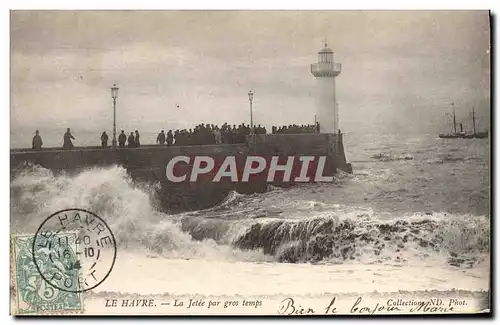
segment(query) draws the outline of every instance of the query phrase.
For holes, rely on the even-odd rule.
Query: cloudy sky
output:
[[[340,122],[343,132],[439,132],[445,127],[444,113],[450,110],[450,102],[455,102],[459,118],[466,119],[473,104],[487,124],[490,97],[489,16],[487,11],[383,12],[354,11],[41,11],[12,11],[11,16],[11,131],[36,128],[57,130],[67,127],[90,131],[112,130],[112,105],[109,89],[115,82],[120,88],[118,103],[118,128],[156,130],[161,128],[190,127],[198,123],[249,122],[248,89],[255,90],[254,121],[268,126],[273,124],[312,123],[314,119],[314,78],[310,73],[310,64],[317,60],[317,53],[325,36],[343,70],[337,81],[337,99],[340,105]]]

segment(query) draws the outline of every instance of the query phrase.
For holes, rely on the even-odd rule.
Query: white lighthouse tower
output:
[[[318,62],[311,64],[311,72],[316,78],[317,87],[316,100],[316,119],[320,126],[320,133],[337,133],[339,129],[338,108],[336,101],[335,86],[335,78],[341,73],[341,64],[334,62],[334,52],[327,46],[327,42],[325,40],[324,47],[318,53]]]

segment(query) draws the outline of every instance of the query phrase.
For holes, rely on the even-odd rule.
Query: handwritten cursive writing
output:
[[[362,297],[358,297],[356,301],[350,310],[351,313],[360,314],[375,314],[376,312],[380,312],[384,311],[389,312],[400,311],[399,307],[381,305],[377,302],[375,306],[370,307],[364,306],[362,304]]]
[[[350,309],[348,309],[350,314],[368,314],[372,315],[376,313],[383,312],[389,313],[401,311],[400,307],[394,306],[390,306],[383,304],[378,303],[374,304],[368,304],[363,301],[362,297],[358,297]],[[282,300],[278,307],[278,313],[281,315],[305,315],[316,314],[316,311],[312,308],[303,306],[296,302],[293,298],[289,297]],[[337,307],[335,306],[337,298],[334,296],[324,310],[324,314],[338,314]]]
[[[278,307],[278,313],[282,315],[298,315],[315,314],[315,311],[311,308],[305,308],[300,305],[296,304],[293,298],[285,298],[285,299],[281,301]]]

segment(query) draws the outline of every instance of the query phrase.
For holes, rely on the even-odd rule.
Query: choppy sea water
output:
[[[306,184],[287,189],[270,187],[268,193],[244,195],[233,192],[221,204],[209,209],[170,215],[159,211],[152,201],[152,188],[144,184],[134,183],[122,167],[88,169],[75,176],[55,175],[41,167],[29,168],[11,179],[11,232],[35,232],[44,218],[61,209],[80,208],[90,210],[103,218],[114,232],[118,246],[118,256],[135,256],[146,264],[161,261],[166,265],[177,265],[175,261],[190,260],[183,267],[185,277],[190,267],[194,273],[204,262],[219,266],[225,274],[238,273],[244,264],[248,277],[258,277],[262,283],[273,282],[280,270],[300,270],[301,278],[322,278],[326,270],[352,268],[377,271],[388,280],[404,269],[399,279],[410,273],[415,277],[429,277],[430,288],[439,287],[439,279],[430,280],[430,271],[440,269],[443,276],[458,282],[461,276],[479,280],[478,289],[483,289],[489,277],[490,233],[489,195],[489,143],[487,139],[439,139],[434,135],[366,135],[360,136],[345,134],[345,146],[348,160],[353,164],[353,174],[339,173],[332,184]],[[109,277],[108,283],[118,283],[118,278]],[[418,271],[423,264],[427,267],[427,273]]]

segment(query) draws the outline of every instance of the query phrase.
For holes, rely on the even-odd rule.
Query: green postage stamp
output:
[[[77,285],[79,277],[79,261],[77,251],[77,233],[56,233],[51,235],[51,240],[46,245],[41,242],[43,237],[38,235],[34,246],[35,235],[16,234],[11,236],[11,309],[12,313],[17,315],[42,314],[63,314],[79,312],[83,311],[83,293],[73,289]],[[41,274],[53,274],[49,280]]]

